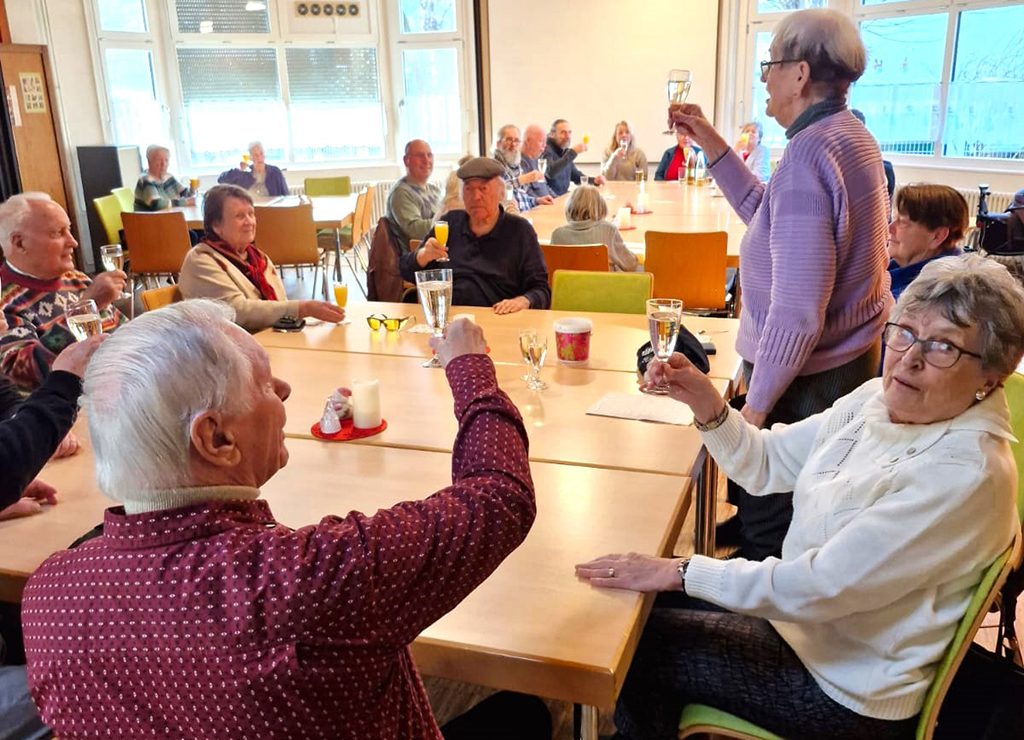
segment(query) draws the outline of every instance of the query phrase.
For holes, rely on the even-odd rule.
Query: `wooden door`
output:
[[[47,193],[73,217],[73,212],[69,205],[69,195],[59,142],[57,117],[51,88],[45,46],[0,44],[0,73],[3,83],[3,91],[12,107],[11,114],[16,153],[23,192],[38,191]]]

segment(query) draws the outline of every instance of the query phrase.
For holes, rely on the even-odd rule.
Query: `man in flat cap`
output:
[[[449,268],[453,270],[453,305],[492,306],[497,314],[510,314],[527,308],[546,309],[550,307],[551,296],[546,267],[535,231],[525,219],[506,213],[500,204],[504,195],[503,166],[492,158],[478,157],[463,164],[457,172],[465,210],[452,210],[445,215],[450,226],[447,246],[439,245],[432,229],[423,244],[415,251],[402,256],[400,266],[403,279],[415,283],[415,272],[422,269]]]

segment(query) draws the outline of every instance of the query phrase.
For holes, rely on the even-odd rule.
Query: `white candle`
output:
[[[362,429],[371,429],[380,426],[382,420],[380,400],[379,381],[375,380],[353,381],[352,386],[352,396],[354,427]]]
[[[630,215],[630,207],[623,207],[618,210],[618,228],[623,229],[627,229],[631,226]]]

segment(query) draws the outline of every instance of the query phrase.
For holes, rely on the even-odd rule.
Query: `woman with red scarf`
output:
[[[184,298],[210,298],[225,302],[236,311],[236,323],[252,333],[268,328],[284,316],[309,317],[337,323],[345,318],[343,309],[327,302],[315,300],[287,300],[284,286],[269,257],[254,246],[256,224],[253,201],[248,192],[235,185],[219,185],[208,191],[204,200],[204,236],[185,258],[180,275],[179,290]]]

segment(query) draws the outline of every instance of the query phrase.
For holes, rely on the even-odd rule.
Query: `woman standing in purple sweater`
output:
[[[766,113],[785,127],[788,145],[768,183],[760,183],[695,104],[673,106],[669,114],[677,129],[688,133],[705,152],[715,178],[734,210],[749,226],[740,248],[740,276],[743,298],[737,349],[743,358],[748,391],[741,414],[752,424],[794,423],[822,411],[876,374],[880,355],[880,335],[892,304],[887,271],[888,200],[880,150],[876,141],[846,107],[847,90],[865,70],[866,51],[854,22],[835,10],[813,9],[792,13],[779,24],[770,47],[770,60],[761,62],[762,78],[769,92]],[[759,559],[778,552],[792,515],[791,493],[755,498],[740,490],[735,497],[744,556]]]

